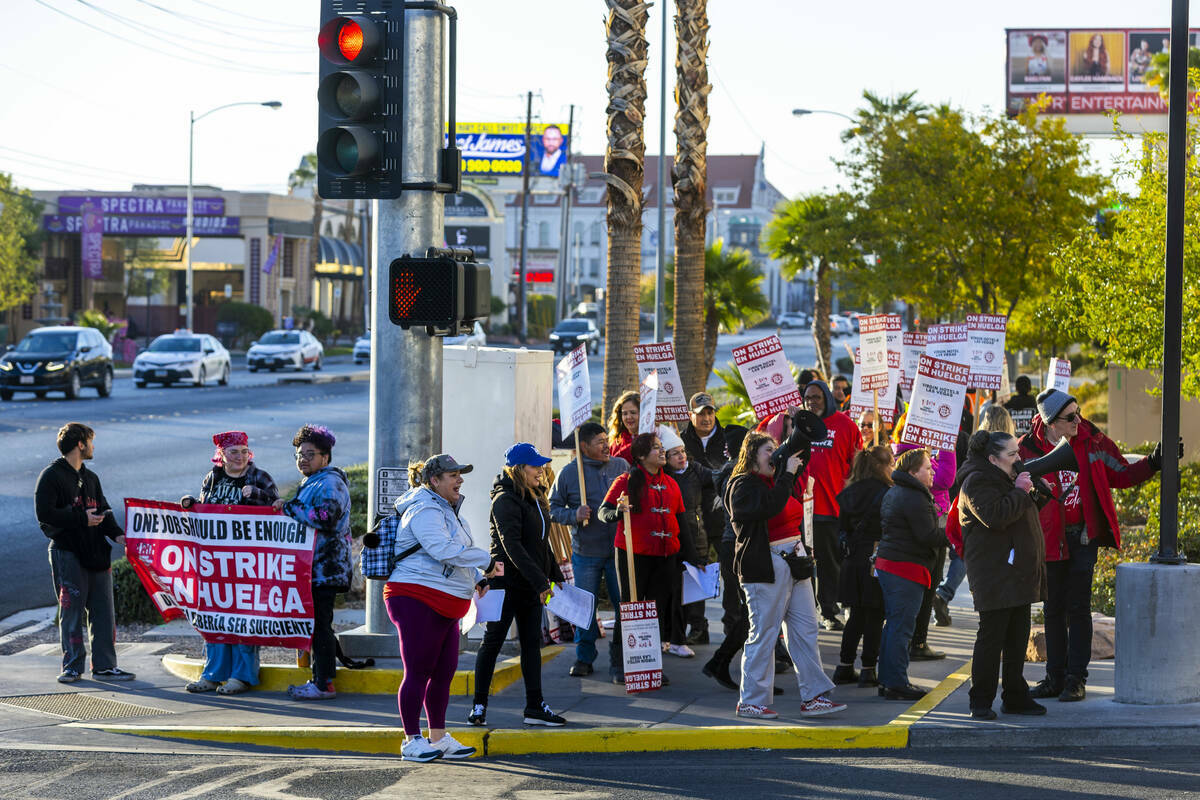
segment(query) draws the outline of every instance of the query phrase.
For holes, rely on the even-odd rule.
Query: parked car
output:
[[[135,388],[145,388],[148,383],[159,383],[166,385],[182,381],[187,381],[198,387],[204,386],[213,376],[221,386],[228,385],[231,369],[231,360],[229,352],[216,338],[206,334],[194,334],[189,331],[178,331],[155,338],[150,346],[136,357],[133,366]]]
[[[355,364],[362,364],[370,361],[371,347],[371,340],[369,335],[365,335],[357,338],[353,348],[353,360]]]
[[[550,344],[555,353],[565,353],[585,343],[589,353],[599,353],[600,343],[600,333],[592,319],[572,318],[561,320],[549,335]]]
[[[785,312],[777,318],[777,326],[784,329],[801,328],[810,326],[810,319],[809,315],[803,312]]]
[[[837,315],[830,315],[829,319],[830,325],[830,332],[832,336],[842,336],[851,334],[851,324],[847,318]]]
[[[39,399],[49,391],[62,391],[68,399],[77,398],[84,386],[94,387],[100,397],[109,397],[113,384],[112,348],[97,329],[85,327],[56,326],[36,329],[25,336],[15,347],[10,346],[0,360],[0,400],[9,401],[17,391],[33,392]]]
[[[444,345],[467,345],[486,346],[487,342],[486,334],[479,321],[475,321],[471,333],[467,334],[463,334],[451,337],[446,337],[442,340]]]
[[[311,366],[316,371],[322,369],[323,353],[323,345],[309,331],[287,330],[274,330],[266,333],[260,339],[253,343],[247,352],[247,365],[250,372],[256,372],[260,369],[275,371],[284,367],[301,371],[306,366]]]

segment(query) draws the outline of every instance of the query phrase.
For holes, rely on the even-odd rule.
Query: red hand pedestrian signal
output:
[[[396,308],[401,315],[407,315],[411,309],[421,291],[422,287],[414,286],[414,277],[412,271],[404,271],[400,276],[395,298]]]

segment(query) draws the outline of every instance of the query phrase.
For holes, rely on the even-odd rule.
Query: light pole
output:
[[[220,110],[236,106],[249,105],[259,105],[278,110],[283,104],[279,101],[240,101],[219,106],[197,116],[194,111],[189,111],[189,156],[186,207],[185,267],[186,271],[186,327],[190,332],[193,327],[193,290],[192,245],[194,216],[193,209],[193,184],[194,126],[195,122]]]
[[[147,268],[143,270],[143,275],[146,285],[146,331],[145,335],[147,350],[150,345],[151,313],[150,308],[152,282],[155,276],[155,270]]]
[[[792,111],[793,116],[800,117],[813,114],[828,114],[841,117],[853,123],[857,123],[857,120],[850,116],[840,112],[828,110],[796,108]]]

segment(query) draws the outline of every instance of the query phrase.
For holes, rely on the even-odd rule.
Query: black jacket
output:
[[[88,527],[86,509],[112,509],[104,496],[98,476],[83,464],[78,473],[66,459],[60,457],[42,471],[37,481],[35,492],[36,515],[43,532],[52,542],[52,547],[73,553],[85,569],[98,572],[109,569],[111,561],[111,546],[105,537],[114,538],[123,534],[115,519],[115,510],[108,514],[98,526]]]
[[[742,473],[730,479],[725,490],[725,506],[729,510],[735,534],[734,569],[741,583],[774,583],[774,569],[769,548],[768,520],[784,511],[795,482],[796,475],[779,470],[772,488],[759,476],[752,473]]]
[[[682,472],[667,471],[679,486],[683,500],[685,511],[679,515],[680,559],[701,567],[709,562],[709,537],[704,512],[712,508],[715,496],[712,471],[689,459],[688,467]]]
[[[493,560],[505,562],[505,574],[491,579],[490,584],[493,588],[539,593],[548,589],[551,581],[563,582],[563,578],[551,550],[548,537],[551,519],[548,508],[543,507],[534,497],[518,494],[511,478],[502,473],[495,480],[491,493],[491,509],[490,518],[491,540],[490,553]]]
[[[973,456],[959,471],[958,479],[962,485],[958,508],[963,534],[964,560],[976,611],[987,611],[1022,606],[1045,599],[1045,544],[1037,506],[1029,493],[1017,489],[1012,480],[985,457]]]
[[[915,563],[932,572],[936,562],[938,548],[949,546],[944,531],[937,525],[937,509],[930,490],[907,472],[896,470],[891,474],[894,484],[884,496],[881,506],[881,538],[877,551],[878,557],[893,561]]]
[[[726,463],[724,430],[718,421],[715,426],[706,446],[689,421],[684,426],[680,434],[685,446],[689,462],[696,462],[714,471],[718,470]]]
[[[838,602],[851,606],[882,609],[882,594],[877,580],[872,574],[870,559],[881,536],[881,508],[883,499],[890,487],[882,480],[870,478],[850,484],[838,494],[839,514],[838,521],[839,539],[846,539],[849,553],[841,563],[838,587]]]
[[[714,512],[719,513],[722,524],[721,542],[734,542],[736,537],[725,501],[726,489],[736,462],[731,460],[725,463],[713,477],[715,499],[714,500]]]

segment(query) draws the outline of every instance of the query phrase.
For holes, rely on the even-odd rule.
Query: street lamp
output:
[[[843,113],[829,110],[797,108],[792,111],[793,116],[800,117],[813,114],[829,114],[841,117],[853,123],[858,121]]]
[[[282,102],[273,100],[263,102],[243,101],[226,104],[212,109],[197,116],[194,111],[189,111],[189,160],[186,205],[186,232],[185,247],[186,281],[186,327],[190,332],[193,328],[193,273],[192,266],[193,210],[193,181],[194,123],[217,111],[236,106],[249,105],[259,105],[274,109],[281,108]]]
[[[150,268],[143,269],[143,277],[145,281],[146,303],[146,329],[145,336],[147,350],[150,345],[151,313],[150,308],[152,282],[155,276],[155,270]]]

